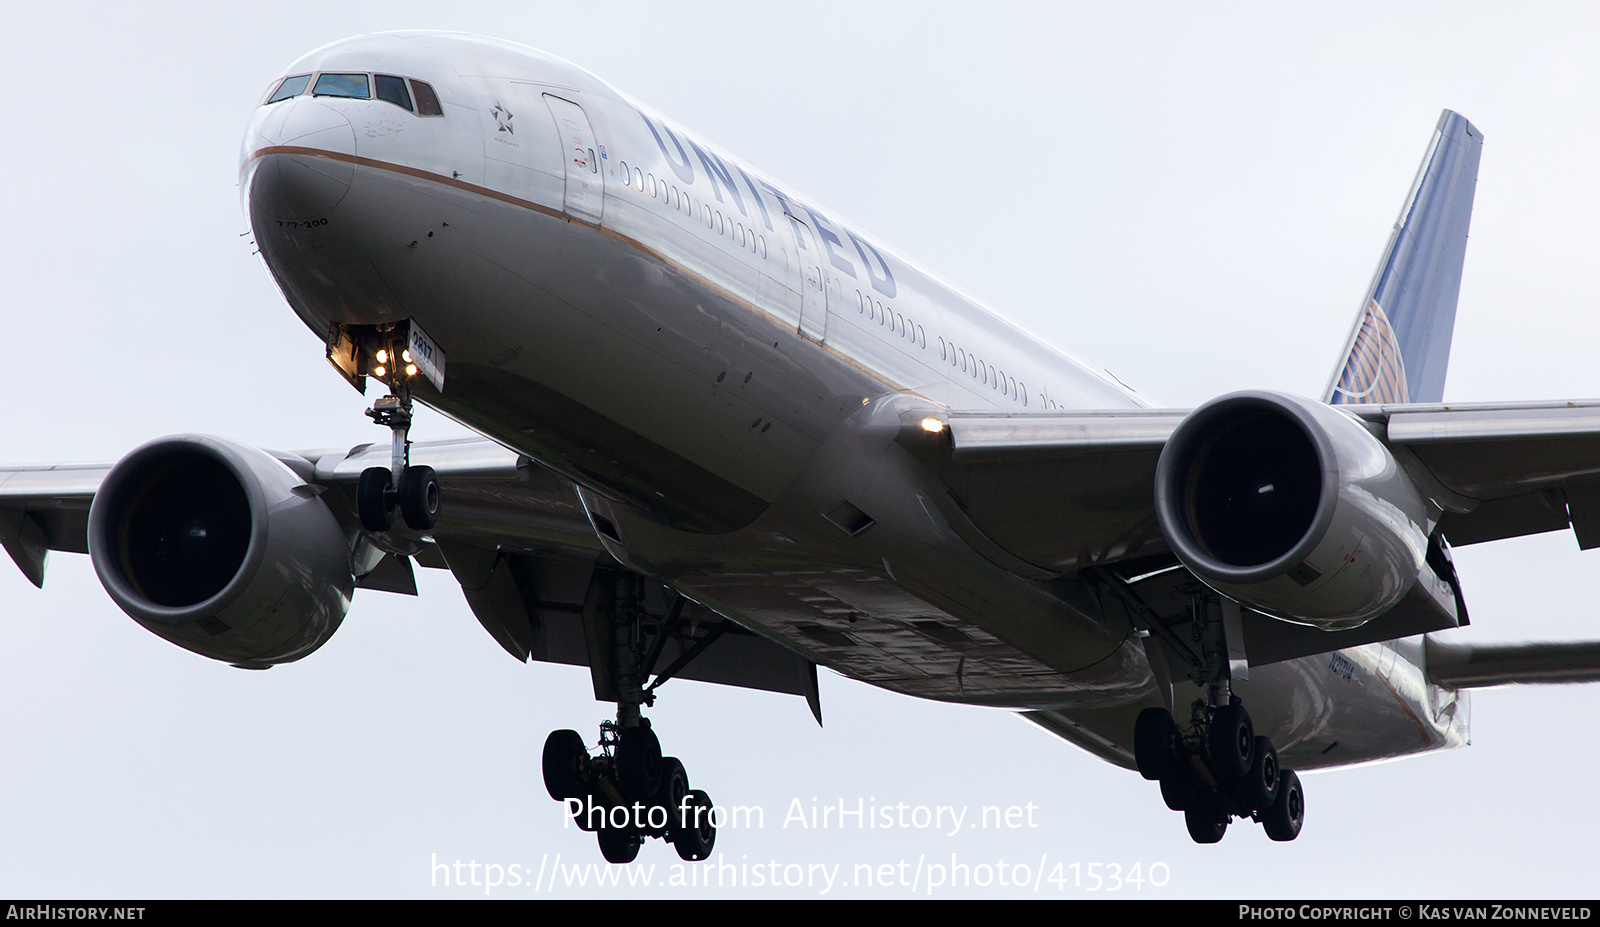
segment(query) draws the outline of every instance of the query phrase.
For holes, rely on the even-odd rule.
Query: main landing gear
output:
[[[1249,818],[1261,823],[1271,840],[1291,841],[1299,834],[1304,818],[1304,793],[1296,772],[1279,768],[1276,750],[1268,738],[1255,735],[1249,715],[1234,697],[1228,704],[1215,706],[1198,699],[1192,704],[1190,728],[1181,730],[1166,708],[1147,708],[1138,717],[1135,729],[1135,760],[1144,778],[1159,781],[1162,796],[1170,810],[1183,812],[1190,835],[1196,843],[1220,842],[1232,817]]]
[[[391,393],[378,400],[366,413],[377,423],[391,430],[391,467],[368,467],[359,477],[356,494],[357,510],[362,528],[375,533],[386,532],[394,526],[397,508],[407,528],[420,532],[432,529],[437,521],[440,504],[440,486],[432,467],[408,465],[409,447],[408,433],[412,418],[412,401],[409,383],[417,372],[396,332],[391,332],[386,346],[375,353],[377,364],[369,374],[390,386]]]
[[[572,730],[552,731],[545,743],[542,762],[545,785],[552,798],[564,802],[578,827],[596,833],[602,854],[611,863],[633,862],[645,837],[655,837],[671,843],[684,861],[699,861],[708,858],[717,836],[708,793],[691,788],[685,768],[676,757],[662,757],[660,744],[648,721],[642,718],[638,726],[623,728],[610,721],[602,723],[598,755],[591,756],[580,734]]]
[[[546,739],[542,761],[544,781],[551,798],[561,801],[580,828],[595,832],[604,858],[615,864],[634,861],[645,838],[652,837],[670,842],[684,861],[708,859],[717,836],[712,803],[706,792],[692,788],[682,761],[662,755],[659,739],[641,709],[654,703],[655,690],[713,643],[728,625],[720,623],[697,637],[684,617],[687,600],[625,571],[595,570],[583,608],[585,634],[590,643],[591,670],[597,698],[616,702],[616,720],[601,723],[597,751],[592,754],[576,730],[556,730]],[[648,682],[670,639],[679,641],[680,656]]]
[[[1269,738],[1256,735],[1251,718],[1231,688],[1232,663],[1228,646],[1226,608],[1233,606],[1206,592],[1191,596],[1189,613],[1191,649],[1166,624],[1151,622],[1152,630],[1188,664],[1188,678],[1206,689],[1206,697],[1192,702],[1188,726],[1181,728],[1167,708],[1147,708],[1137,717],[1134,734],[1135,762],[1144,778],[1158,782],[1167,807],[1183,813],[1191,838],[1198,843],[1220,842],[1232,817],[1249,818],[1261,824],[1272,841],[1288,841],[1297,838],[1304,820],[1304,793],[1297,773],[1279,767],[1277,751]]]

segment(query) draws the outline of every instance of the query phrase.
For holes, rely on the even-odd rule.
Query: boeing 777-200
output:
[[[1581,547],[1600,546],[1600,401],[1445,406],[1441,403],[1482,137],[1463,116],[1443,113],[1322,396],[1241,391],[1191,409],[1162,409],[1102,371],[1031,337],[863,230],[573,65],[523,46],[458,34],[398,33],[352,38],[311,52],[272,80],[249,124],[239,161],[243,204],[268,271],[349,387],[379,393],[368,413],[388,438],[346,451],[271,452],[199,434],[155,439],[112,465],[0,469],[0,540],[27,578],[42,585],[48,550],[87,552],[110,597],[142,626],[185,649],[247,669],[306,658],[336,632],[356,588],[415,593],[414,566],[450,570],[482,626],[513,658],[587,666],[596,698],[617,706],[594,738],[561,729],[544,743],[543,783],[616,863],[632,860],[647,836],[668,840],[685,860],[706,859],[716,838],[710,798],[663,749],[646,716],[661,684],[676,677],[802,696],[820,720],[817,667],[914,697],[1010,709],[1108,761],[1141,772],[1200,842],[1217,842],[1234,817],[1256,820],[1274,840],[1293,840],[1305,817],[1299,770],[1365,763],[1463,745],[1470,687],[1600,679],[1600,645],[1463,645],[1428,637],[1467,624],[1467,606],[1449,551],[1455,546],[1571,527]],[[410,443],[414,402],[470,427],[480,439]]]

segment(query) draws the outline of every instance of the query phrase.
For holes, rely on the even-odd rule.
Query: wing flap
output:
[[[1363,417],[1383,421],[1388,445],[1407,449],[1444,488],[1469,500],[1468,506],[1454,505],[1441,519],[1441,530],[1454,546],[1573,527],[1581,548],[1600,546],[1600,402],[1588,400],[1550,403],[1373,407],[1362,412]]]
[[[87,553],[86,533],[88,511],[94,497],[111,464],[64,464],[14,467],[0,470],[0,542],[25,576],[37,587],[42,587],[50,550]]]

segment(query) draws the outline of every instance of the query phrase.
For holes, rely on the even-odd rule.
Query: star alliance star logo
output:
[[[491,114],[497,119],[498,131],[510,134],[514,134],[514,130],[512,124],[513,114],[503,107],[504,106],[497,100]]]

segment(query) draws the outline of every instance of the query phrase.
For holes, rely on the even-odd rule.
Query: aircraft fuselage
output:
[[[843,674],[909,695],[1038,712],[1034,719],[1107,759],[1129,765],[1128,727],[1140,708],[1162,703],[1137,629],[1071,569],[1162,549],[1157,530],[1044,570],[985,543],[940,479],[897,439],[907,424],[951,410],[1137,409],[1148,403],[1103,372],[1046,345],[822,207],[567,63],[527,48],[473,37],[421,33],[361,37],[311,52],[284,73],[311,76],[303,92],[258,107],[241,151],[242,193],[261,252],[290,305],[319,338],[337,327],[417,323],[449,356],[442,390],[418,383],[417,400],[570,479],[611,556]],[[1258,667],[1234,686],[1288,764],[1300,769],[1368,761],[1459,745],[1466,740],[1466,699],[1425,682],[1420,638]],[[316,92],[322,75],[365,76],[368,96]],[[408,107],[376,95],[384,77],[409,81]],[[436,94],[440,115],[423,114],[426,92]]]

